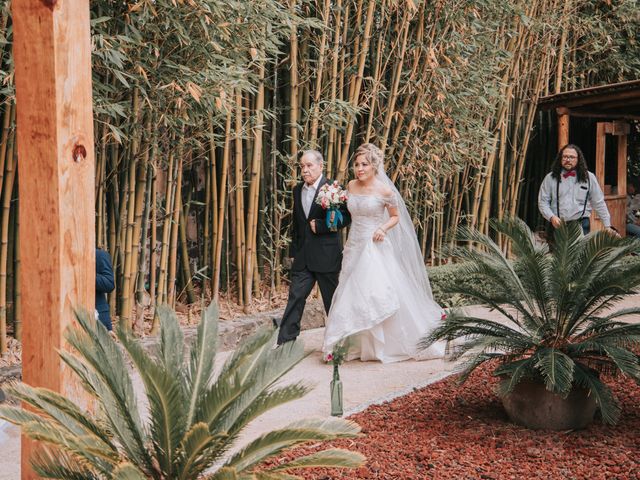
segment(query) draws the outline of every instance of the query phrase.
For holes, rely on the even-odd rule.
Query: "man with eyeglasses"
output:
[[[550,223],[550,227],[547,231],[547,240],[552,242],[553,232],[565,222],[579,222],[585,235],[590,232],[590,213],[594,209],[605,227],[612,230],[610,215],[605,201],[604,194],[594,174],[588,171],[586,161],[580,147],[569,143],[558,152],[551,171],[544,179],[539,190],[538,201],[539,210],[545,219]]]

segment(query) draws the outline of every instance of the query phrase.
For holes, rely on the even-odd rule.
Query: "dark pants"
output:
[[[296,271],[291,271],[291,282],[287,305],[281,321],[277,342],[280,344],[291,340],[295,340],[300,333],[300,324],[306,301],[314,286],[317,280],[320,289],[325,310],[328,314],[330,308],[333,295],[338,284],[339,272],[320,273],[316,272],[312,272],[305,268],[304,270]]]
[[[552,224],[548,221],[547,226],[546,234],[547,242],[549,245],[551,251],[555,243],[554,237],[555,229]],[[578,222],[582,229],[584,235],[587,235],[590,231],[590,217],[584,217],[580,219],[567,222],[568,223]]]

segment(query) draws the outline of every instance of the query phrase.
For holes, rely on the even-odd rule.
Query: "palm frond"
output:
[[[97,471],[104,473],[110,472],[113,466],[118,461],[118,455],[112,451],[103,447],[99,444],[94,443],[91,437],[80,437],[71,435],[56,427],[56,425],[41,419],[40,421],[26,423],[22,425],[22,432],[30,438],[42,442],[47,443],[58,449],[66,452],[78,459],[85,461]]]
[[[142,426],[132,382],[123,356],[117,345],[102,326],[97,324],[95,318],[84,312],[75,312],[80,329],[68,329],[65,333],[68,343],[82,355],[82,361],[64,351],[60,352],[61,357],[83,380],[105,403],[103,410],[112,430],[118,434],[121,443],[130,457],[136,464],[151,467],[151,459],[145,447],[147,435]]]
[[[535,343],[537,335],[532,339],[532,332],[527,332],[519,331],[500,323],[493,321],[467,315],[456,310],[452,310],[447,316],[444,322],[435,329],[418,343],[418,348],[425,349],[437,342],[443,340],[450,341],[461,338],[463,339],[463,345],[475,338],[484,336],[507,339],[511,344],[517,344],[519,349],[526,349],[532,347]]]
[[[513,267],[500,248],[490,237],[467,227],[463,227],[459,230],[460,234],[459,240],[464,240],[473,242],[486,248],[492,260],[495,264],[501,267],[496,273],[500,272],[502,275],[491,276],[492,280],[497,284],[501,285],[505,288],[513,289],[513,298],[523,300],[527,305],[527,309],[530,313],[535,311],[534,303],[529,296],[520,279]],[[492,270],[489,264],[482,261],[479,255],[474,263],[478,265],[484,265],[487,270]]]
[[[197,478],[200,474],[221,456],[225,451],[218,447],[224,444],[225,435],[212,435],[207,424],[202,422],[194,425],[186,433],[180,447],[180,455],[176,471],[180,471],[179,480],[189,480],[193,478]],[[219,454],[211,450],[219,450]]]
[[[161,305],[157,307],[157,314],[159,318],[160,326],[160,357],[164,368],[171,377],[178,378],[182,378],[182,370],[184,355],[184,337],[180,328],[180,325],[175,312],[166,305]]]
[[[147,476],[135,466],[131,463],[125,462],[117,467],[113,472],[111,478],[114,480],[147,480]]]
[[[273,341],[274,337],[274,331],[267,329],[260,329],[255,335],[243,342],[239,346],[225,362],[218,376],[218,381],[223,380],[227,377],[232,377],[238,374],[246,364],[254,358],[256,352],[261,349],[266,345]],[[287,342],[290,343],[297,343],[295,342]]]
[[[210,383],[213,375],[213,370],[216,353],[216,346],[218,334],[218,308],[216,303],[212,302],[207,309],[203,310],[202,316],[198,328],[196,341],[191,351],[191,359],[189,367],[189,375],[187,396],[189,400],[189,407],[187,413],[187,425],[192,425],[196,416],[197,406],[197,402],[205,396],[203,394]]]
[[[538,311],[546,317],[550,315],[549,305],[550,301],[548,284],[549,274],[553,264],[548,257],[548,245],[537,246],[533,234],[524,221],[516,216],[499,221],[492,219],[490,224],[496,232],[501,233],[509,239],[511,247],[522,268],[526,271],[526,275],[517,275],[521,280],[526,291],[530,293],[531,299],[535,302]]]
[[[358,424],[342,419],[332,418],[330,419],[314,419],[295,422],[282,429],[270,432],[259,437],[251,442],[226,462],[225,466],[233,468],[237,471],[244,471],[280,453],[285,449],[306,441],[320,441],[338,438],[355,437],[360,431]]]
[[[502,354],[482,352],[471,356],[467,358],[456,367],[456,373],[459,373],[458,383],[464,383],[476,369],[486,362],[502,357]]]
[[[16,398],[45,413],[54,420],[60,428],[64,428],[68,433],[78,435],[85,435],[89,434],[95,437],[95,440],[103,443],[105,447],[115,451],[116,449],[110,439],[110,435],[101,424],[94,419],[89,417],[76,405],[71,402],[63,396],[57,393],[44,388],[34,388],[25,384],[16,384],[10,390],[11,394]]]
[[[220,432],[236,433],[232,428],[240,426],[237,421],[258,397],[268,388],[304,358],[304,349],[301,342],[288,342],[276,349],[265,348],[264,344],[254,353],[250,361],[245,362],[242,368],[242,376],[239,383],[251,385],[234,399],[224,411],[216,418],[215,422]]]
[[[302,477],[282,472],[266,471],[260,471],[246,476],[241,476],[239,480],[302,480]]]
[[[24,434],[46,445],[36,460],[38,470],[45,478],[84,479],[102,479],[107,478],[139,480],[143,478],[188,480],[201,476],[227,453],[247,423],[268,410],[305,394],[309,388],[301,384],[275,386],[276,382],[305,356],[302,342],[291,342],[276,350],[270,349],[275,333],[264,330],[245,342],[225,365],[218,378],[212,378],[218,315],[214,306],[205,313],[190,362],[185,359],[181,348],[171,351],[173,343],[183,341],[175,315],[166,310],[161,311],[161,340],[158,354],[147,353],[126,329],[117,331],[123,351],[85,313],[79,313],[79,328],[73,327],[65,334],[78,354],[61,351],[60,356],[80,378],[81,384],[98,404],[94,415],[87,414],[74,404],[54,392],[22,385],[15,387],[16,396],[34,408],[33,412],[11,407],[0,407],[0,416],[21,426]],[[222,467],[207,478],[243,480],[267,475],[283,479],[293,477],[285,472],[252,472],[248,469],[264,458],[307,439],[318,440],[355,436],[360,429],[351,421],[331,420],[298,422],[285,429],[265,435],[234,456],[234,468]],[[150,411],[141,423],[132,387],[132,374],[126,366],[124,351],[144,385]],[[330,462],[355,465],[355,455],[336,453],[316,456],[315,463]],[[312,464],[314,456],[300,461]],[[189,408],[195,424],[187,419]]]
[[[586,366],[576,363],[574,375],[574,379],[577,384],[587,389],[591,395],[595,396],[596,402],[599,407],[603,421],[608,424],[613,425],[617,423],[621,412],[621,408],[613,396],[611,390],[603,383],[602,383],[594,372]]]
[[[540,371],[547,390],[563,395],[568,394],[571,390],[573,383],[573,374],[575,366],[574,360],[559,350],[554,348],[539,348],[536,353],[536,358],[535,367]]]
[[[280,464],[275,468],[268,470],[275,472],[297,468],[336,467],[341,467],[356,468],[362,465],[366,459],[362,454],[344,449],[329,449],[293,459],[294,460]]]
[[[235,469],[226,467],[222,467],[213,474],[205,478],[208,480],[240,480],[238,475]],[[247,477],[245,474],[245,478]]]
[[[35,451],[32,455],[30,463],[35,473],[43,478],[66,480],[99,480],[103,477],[88,465],[83,464],[75,457],[60,449],[43,446]]]
[[[592,341],[597,341],[601,342],[614,340],[615,341],[620,341],[622,345],[626,342],[630,342],[637,343],[640,339],[640,324],[623,324],[615,325],[608,328],[592,328],[586,329],[579,338],[587,338]]]
[[[239,432],[251,421],[266,412],[272,409],[289,402],[303,397],[310,391],[309,387],[301,383],[297,383],[283,387],[263,392],[255,398],[239,416],[234,424],[228,430],[233,434]]]
[[[499,366],[493,373],[495,375],[503,378],[498,387],[498,394],[502,396],[512,392],[513,390],[522,379],[533,374],[535,370],[535,365],[536,357],[531,357],[517,360],[505,363]]]
[[[134,363],[144,383],[147,397],[149,401],[149,414],[151,421],[152,440],[155,451],[155,456],[161,467],[169,476],[173,476],[173,466],[175,459],[175,452],[183,437],[185,425],[185,399],[181,381],[182,375],[176,376],[176,372],[161,367],[144,351],[139,342],[130,337],[128,332],[121,330],[119,334],[120,341]],[[168,323],[178,322],[177,320],[169,319]],[[176,367],[178,372],[182,372],[180,367]]]
[[[637,381],[640,381],[640,364],[638,355],[635,354],[627,349],[616,346],[604,344],[602,348],[608,357],[614,362],[621,372],[631,377]]]

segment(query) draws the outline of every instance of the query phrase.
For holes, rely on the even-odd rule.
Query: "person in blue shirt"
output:
[[[115,282],[111,259],[110,255],[106,251],[96,248],[96,288],[95,307],[98,314],[98,318],[108,331],[112,331],[112,324],[109,305],[107,298],[107,294],[111,292],[115,289]]]

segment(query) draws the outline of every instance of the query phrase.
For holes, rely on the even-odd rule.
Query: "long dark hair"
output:
[[[583,152],[577,145],[572,144],[568,144],[563,147],[560,150],[557,154],[552,169],[552,178],[561,180],[560,175],[562,171],[562,156],[564,151],[569,148],[573,149],[577,152],[578,158],[578,162],[576,166],[577,180],[580,182],[587,182],[588,176],[588,167]]]

